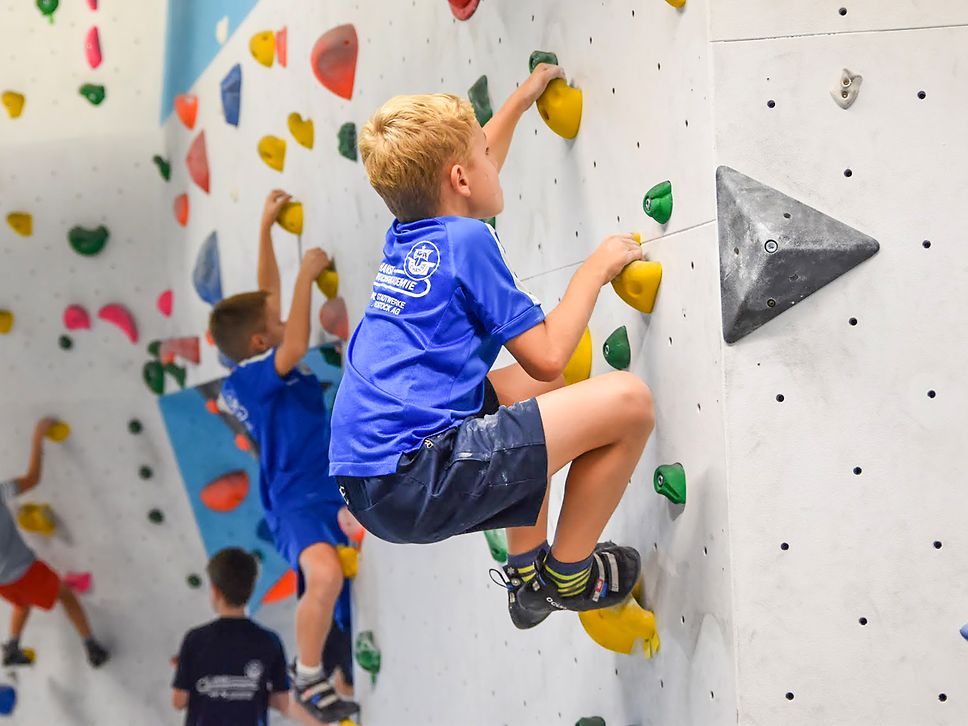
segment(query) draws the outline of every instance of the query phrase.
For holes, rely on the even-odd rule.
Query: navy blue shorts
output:
[[[376,477],[337,477],[350,509],[368,531],[384,540],[397,543],[432,543],[457,535],[480,530],[534,525],[547,491],[547,456],[543,426],[536,401],[532,399],[507,407],[497,406],[497,400],[490,389],[482,414],[465,420],[458,426],[426,439],[419,449],[401,455],[395,473]]]

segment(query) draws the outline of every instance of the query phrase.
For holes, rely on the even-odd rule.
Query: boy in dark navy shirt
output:
[[[179,710],[187,709],[185,726],[265,726],[268,722],[268,706],[286,714],[289,706],[289,684],[283,645],[275,633],[256,624],[245,615],[245,607],[253,591],[257,574],[257,563],[252,555],[239,548],[227,548],[213,555],[207,568],[211,584],[211,601],[220,618],[190,631],[184,637],[178,656],[177,669],[173,682],[173,706]]]
[[[299,363],[309,349],[311,292],[316,279],[331,261],[318,247],[306,251],[295,284],[288,320],[284,324],[280,318],[281,283],[270,231],[289,195],[276,189],[267,198],[261,224],[257,276],[260,290],[228,297],[217,304],[210,317],[210,331],[220,350],[239,364],[223,383],[220,403],[243,423],[260,448],[260,499],[277,549],[297,573],[299,601],[296,612],[297,657],[292,672],[297,700],[318,722],[335,722],[358,711],[356,703],[341,699],[322,670],[321,653],[335,619],[344,631],[349,629],[350,599],[336,547],[350,544],[337,519],[344,504],[335,481],[328,472],[329,421],[319,380]]]
[[[653,427],[654,415],[649,388],[631,373],[613,372],[563,388],[562,373],[587,326],[601,287],[644,254],[631,235],[609,236],[576,270],[558,306],[547,315],[509,269],[494,229],[479,220],[502,212],[503,196],[498,176],[519,117],[563,71],[558,67],[541,63],[482,130],[466,100],[447,95],[400,96],[387,101],[361,131],[359,148],[370,181],[396,218],[386,236],[382,260],[364,316],[348,344],[344,374],[333,411],[330,466],[352,511],[368,531],[390,542],[427,543],[482,529],[507,528],[510,557],[505,570],[511,620],[519,628],[533,628],[555,610],[591,610],[619,603],[631,592],[640,574],[640,556],[633,548],[597,541],[622,496]],[[571,464],[553,546],[548,545],[548,488],[551,475]],[[503,345],[518,363],[501,370],[490,370]]]

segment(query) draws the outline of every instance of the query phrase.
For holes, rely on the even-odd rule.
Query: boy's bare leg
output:
[[[342,589],[344,577],[335,547],[325,543],[317,543],[308,547],[300,554],[299,561],[305,581],[305,590],[298,604],[296,614],[296,637],[299,663],[312,669],[320,666],[322,650],[331,626],[336,602]]]
[[[30,607],[14,606],[11,613],[10,622],[10,640],[16,641],[20,639],[31,611]]]
[[[61,583],[58,595],[59,600],[63,606],[69,619],[81,637],[85,641],[91,638],[92,634],[88,620],[82,607],[75,595],[65,584]]]
[[[561,562],[579,562],[591,554],[604,528],[619,502],[654,426],[654,410],[650,391],[643,381],[628,372],[614,372],[543,394],[537,400],[544,427],[549,464],[549,477],[571,462],[553,548],[554,557]]]

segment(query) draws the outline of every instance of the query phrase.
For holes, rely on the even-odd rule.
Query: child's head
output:
[[[271,315],[268,303],[268,293],[263,290],[235,295],[224,299],[214,306],[210,316],[209,328],[215,343],[222,352],[234,361],[239,362],[278,346],[282,343],[284,332],[284,324],[278,319],[278,315]]]
[[[241,548],[231,547],[220,550],[212,557],[207,566],[207,571],[211,585],[211,596],[213,608],[217,611],[223,606],[234,608],[243,607],[248,603],[254,588],[258,569],[255,557]]]
[[[472,107],[466,100],[447,94],[396,96],[385,103],[362,129],[359,140],[361,155],[371,184],[384,200],[392,213],[402,222],[447,214],[483,218],[494,216],[503,210],[503,196],[495,164],[489,156],[486,136],[477,121]]]

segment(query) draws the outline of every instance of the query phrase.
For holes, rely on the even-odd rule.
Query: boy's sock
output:
[[[295,662],[295,681],[297,686],[303,686],[318,681],[322,676],[322,664],[313,667],[307,666],[297,659]]]
[[[518,572],[522,581],[526,583],[535,577],[535,561],[542,555],[549,553],[550,549],[549,543],[546,541],[537,547],[524,553],[516,554],[509,554],[507,564]]]
[[[573,563],[564,563],[556,559],[550,552],[545,563],[544,572],[547,576],[557,587],[560,595],[564,598],[581,595],[585,590],[591,575],[591,570],[593,562],[592,555],[581,561]]]

